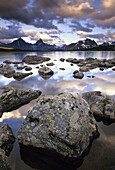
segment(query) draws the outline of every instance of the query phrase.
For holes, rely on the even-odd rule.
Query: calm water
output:
[[[67,91],[72,92],[78,92],[80,93],[89,91],[98,90],[107,95],[109,95],[113,98],[115,98],[115,72],[110,68],[101,72],[98,68],[94,69],[89,72],[87,72],[82,80],[76,79],[73,78],[73,71],[79,69],[77,65],[70,66],[70,63],[64,62],[59,61],[60,58],[66,58],[64,59],[71,58],[84,59],[90,57],[101,59],[110,59],[115,57],[115,52],[48,52],[43,53],[36,53],[40,56],[46,57],[50,57],[52,59],[48,62],[42,63],[45,65],[48,63],[52,62],[56,65],[49,67],[54,71],[54,75],[48,80],[44,80],[38,73],[38,69],[36,67],[40,65],[30,65],[32,68],[33,75],[30,76],[20,81],[17,81],[12,78],[7,78],[1,75],[0,76],[0,86],[8,85],[19,88],[23,89],[27,89],[38,90],[42,91],[42,95],[45,94],[56,94]],[[83,164],[77,169],[82,170],[108,170],[110,167],[115,165],[115,124],[108,126],[104,125],[102,122],[98,124],[100,133],[100,137],[94,141],[89,154],[85,158]],[[22,123],[27,114],[28,110],[32,108],[36,101],[36,99],[28,104],[14,111],[2,114],[4,115],[0,119],[0,125],[5,122],[9,124],[12,128],[15,135],[18,129]],[[20,157],[20,153],[17,140],[15,141],[14,147],[8,159],[8,162],[13,170],[34,170],[22,161]],[[5,60],[18,61],[22,61],[23,57],[29,54],[37,54],[35,53],[0,53],[0,65]],[[94,74],[95,78],[89,78],[86,76],[92,76]],[[64,72],[58,68],[65,68]],[[27,72],[23,70],[19,72]],[[21,64],[22,66],[27,64]],[[16,69],[17,68],[12,65]]]

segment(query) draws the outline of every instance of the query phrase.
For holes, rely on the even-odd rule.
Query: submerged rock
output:
[[[18,81],[19,81],[25,78],[25,77],[29,77],[27,76],[34,74],[32,72],[28,73],[26,73],[16,72],[13,76],[13,78],[17,80]]]
[[[54,73],[50,68],[43,66],[45,67],[41,67],[38,72],[39,72],[39,74],[42,78],[47,79],[49,79]]]
[[[15,138],[13,134],[12,129],[5,123],[1,126],[0,127],[0,148],[4,150],[6,155],[9,156],[10,153],[13,147],[13,143],[15,142]]]
[[[114,122],[115,122],[115,99],[112,99],[107,96],[102,95],[100,91],[92,91],[94,92],[89,92],[83,93],[82,97],[87,101],[90,106],[91,110],[95,117],[97,121],[102,121],[106,124],[110,124]]]
[[[67,163],[74,161],[80,157],[89,146],[91,141],[97,132],[97,129],[95,120],[89,109],[89,107],[86,101],[78,94],[74,95],[70,93],[63,93],[58,95],[52,96],[43,96],[39,99],[37,103],[29,113],[24,122],[18,131],[18,139],[20,144],[25,146],[37,148],[41,152],[45,152],[51,154],[58,154],[58,159],[60,156],[63,161],[67,160]]]
[[[3,112],[6,112],[11,111],[18,108],[23,105],[28,103],[32,100],[38,98],[41,94],[42,93],[38,90],[34,91],[28,90],[19,90],[9,86],[2,86],[4,87],[0,87],[0,117],[1,117]]]
[[[7,64],[2,67],[0,67],[0,74],[1,74],[8,78],[11,78],[15,72],[15,71],[12,66],[11,66]]]
[[[11,168],[7,165],[6,161],[6,157],[4,152],[1,148],[0,151],[0,170],[11,170]]]
[[[22,61],[26,63],[27,64],[40,64],[46,61],[49,61],[51,59],[47,57],[43,57],[35,55],[29,55],[25,57],[24,57]]]

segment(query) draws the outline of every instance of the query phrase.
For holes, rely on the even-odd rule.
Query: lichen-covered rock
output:
[[[13,76],[13,78],[17,80],[18,81],[19,81],[25,78],[25,77],[29,77],[27,76],[34,74],[32,72],[28,73],[26,73],[16,72]]]
[[[0,67],[0,74],[1,74],[8,78],[11,78],[15,72],[15,71],[12,66],[11,66],[8,64],[4,65],[2,66],[4,67]]]
[[[13,144],[15,140],[15,138],[13,134],[12,129],[5,123],[1,126],[0,127],[0,148],[4,150],[7,156],[9,155],[13,147]]]
[[[1,117],[3,112],[6,112],[11,111],[18,108],[23,105],[29,103],[30,101],[39,97],[41,93],[39,90],[34,91],[28,90],[19,90],[9,86],[2,86],[4,87],[0,87],[0,117]]]
[[[89,92],[83,93],[82,97],[87,101],[90,106],[91,110],[95,117],[97,121],[102,121],[106,124],[110,124],[114,122],[115,122],[115,99],[112,99],[107,96],[102,95],[100,91],[91,91],[93,92]]]
[[[29,113],[24,122],[18,131],[18,137],[19,143],[24,145],[27,146],[32,146],[40,149],[41,148],[46,150],[50,152],[54,151],[65,158],[74,159],[78,159],[90,144],[90,140],[93,139],[94,135],[97,131],[96,123],[94,118],[93,116],[89,111],[89,107],[86,101],[78,94],[74,95],[70,93],[63,93],[58,95],[52,96],[43,96],[39,99],[37,103]]]
[[[42,78],[47,79],[48,79],[55,73],[48,67],[44,67],[46,66],[42,67],[41,67],[38,72],[39,72],[39,74]]]
[[[0,151],[0,170],[11,170],[11,168],[7,165],[6,161],[6,157],[4,152],[1,148]]]
[[[49,61],[51,59],[47,57],[43,57],[35,55],[29,55],[25,57],[24,57],[22,61],[26,63],[27,64],[40,64],[46,61]]]

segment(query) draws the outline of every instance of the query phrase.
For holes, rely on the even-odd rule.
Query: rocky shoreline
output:
[[[20,150],[22,159],[28,164],[30,163],[29,159],[33,156],[31,166],[35,168],[36,161],[38,161],[39,165],[48,167],[55,169],[61,169],[60,165],[63,165],[63,169],[75,169],[80,166],[83,161],[84,157],[89,151],[92,143],[95,138],[99,137],[99,133],[96,121],[103,121],[104,124],[109,125],[115,122],[115,99],[112,99],[107,96],[103,95],[100,91],[95,91],[84,93],[80,95],[76,93],[63,93],[56,95],[52,96],[48,95],[39,97],[41,95],[41,91],[24,90],[18,89],[8,86],[0,87],[0,117],[2,117],[3,113],[11,111],[17,109],[23,105],[28,103],[34,99],[38,99],[34,107],[28,113],[23,123],[19,129],[17,133],[18,141],[20,145]],[[105,59],[101,60],[90,58],[84,60],[80,59],[72,58],[65,59],[61,58],[60,61],[64,63],[65,62],[70,62],[72,67],[73,63],[79,66],[79,70],[75,70],[73,73],[74,78],[82,79],[84,76],[84,72],[88,72],[92,69],[98,68],[102,70],[110,68],[114,71],[115,62],[115,58],[108,60]],[[0,170],[10,169],[6,162],[7,157],[10,153],[12,149],[15,138],[11,129],[7,124],[3,124],[0,128]],[[8,60],[4,62],[6,64],[0,64],[0,74],[8,78],[12,77],[18,81],[19,81],[32,74],[32,72],[24,73],[19,72],[15,72],[14,68],[9,64],[15,64],[18,70],[25,69],[29,71],[33,69],[29,66],[18,66],[19,62],[12,62]],[[48,66],[54,66],[53,62],[45,65],[38,66],[38,72],[41,77],[46,80],[50,78],[54,73]],[[34,55],[35,61],[31,61],[34,59],[30,56],[26,56],[21,63],[24,62],[27,64],[40,64],[46,61],[48,61],[51,59],[35,56]],[[39,158],[35,157],[39,154]],[[64,69],[60,68],[64,71]]]

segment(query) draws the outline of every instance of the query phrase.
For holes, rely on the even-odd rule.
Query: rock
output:
[[[60,61],[63,62],[66,60],[64,58],[60,58]]]
[[[79,73],[76,73],[72,76],[75,78],[82,79],[84,76],[85,75],[81,72],[77,72]]]
[[[50,63],[45,64],[48,66],[51,66],[56,65],[52,62]]]
[[[28,115],[26,118],[24,122],[18,131],[18,140],[20,144],[25,146],[37,148],[34,150],[38,149],[42,152],[46,151],[48,158],[48,153],[54,153],[54,157],[57,153],[58,155],[58,159],[60,155],[64,158],[64,162],[67,158],[69,164],[72,160],[76,161],[76,159],[82,156],[82,155],[86,150],[90,144],[91,140],[93,140],[94,137],[97,132],[97,129],[95,120],[93,116],[89,110],[89,107],[86,101],[78,94],[74,95],[70,93],[63,93],[58,95],[52,96],[42,96],[38,101],[31,111],[29,111]]]
[[[38,69],[39,69],[39,66],[35,67]]]
[[[3,68],[3,64],[0,64],[0,68]]]
[[[0,117],[1,117],[3,112],[6,112],[11,111],[17,109],[21,106],[28,103],[32,100],[38,98],[41,94],[42,93],[38,90],[34,91],[28,90],[22,90],[14,89],[13,87],[7,86],[2,86],[4,87],[0,87]]]
[[[113,71],[115,71],[115,68],[112,68]]]
[[[10,153],[13,147],[13,143],[15,142],[15,138],[13,134],[12,129],[5,123],[1,126],[0,127],[0,148],[4,150],[6,155],[9,156]]]
[[[3,63],[9,64],[13,63],[9,60],[5,60]]]
[[[103,71],[105,69],[102,67],[100,67],[100,70]]]
[[[24,57],[22,61],[26,63],[27,64],[41,64],[42,63],[50,60],[51,59],[47,57],[43,57],[35,55],[29,55],[25,57]]]
[[[40,76],[45,79],[49,79],[54,73],[50,68],[43,66],[45,67],[40,68],[38,71]]]
[[[109,97],[102,95],[100,91],[92,91],[94,92],[89,92],[83,93],[82,97],[87,101],[90,106],[91,110],[95,117],[97,121],[102,121],[106,124],[110,124],[114,122],[115,122],[115,99],[110,99]]]
[[[25,77],[29,77],[27,76],[34,74],[32,72],[28,73],[26,73],[16,72],[13,76],[13,78],[17,80],[18,81],[19,81],[25,78]]]
[[[11,78],[15,72],[15,71],[12,66],[11,66],[7,64],[5,65],[4,66],[0,68],[0,74],[1,74],[8,78]]]
[[[17,70],[21,70],[25,68],[25,66],[17,66]]]
[[[72,62],[70,65],[73,66]]]
[[[26,66],[25,69],[27,71],[29,71],[33,69],[29,66]]]
[[[24,62],[19,61],[15,61],[11,63],[18,65],[16,64],[22,64]]]
[[[79,72],[80,71],[76,70],[72,73],[74,74],[79,73]]]
[[[11,170],[11,168],[7,165],[6,161],[6,157],[4,152],[1,148],[0,151],[0,170]]]
[[[66,69],[64,68],[59,68],[59,69],[64,71]]]
[[[85,66],[84,66],[80,68],[80,71],[83,72],[87,72],[91,69],[89,67]]]

